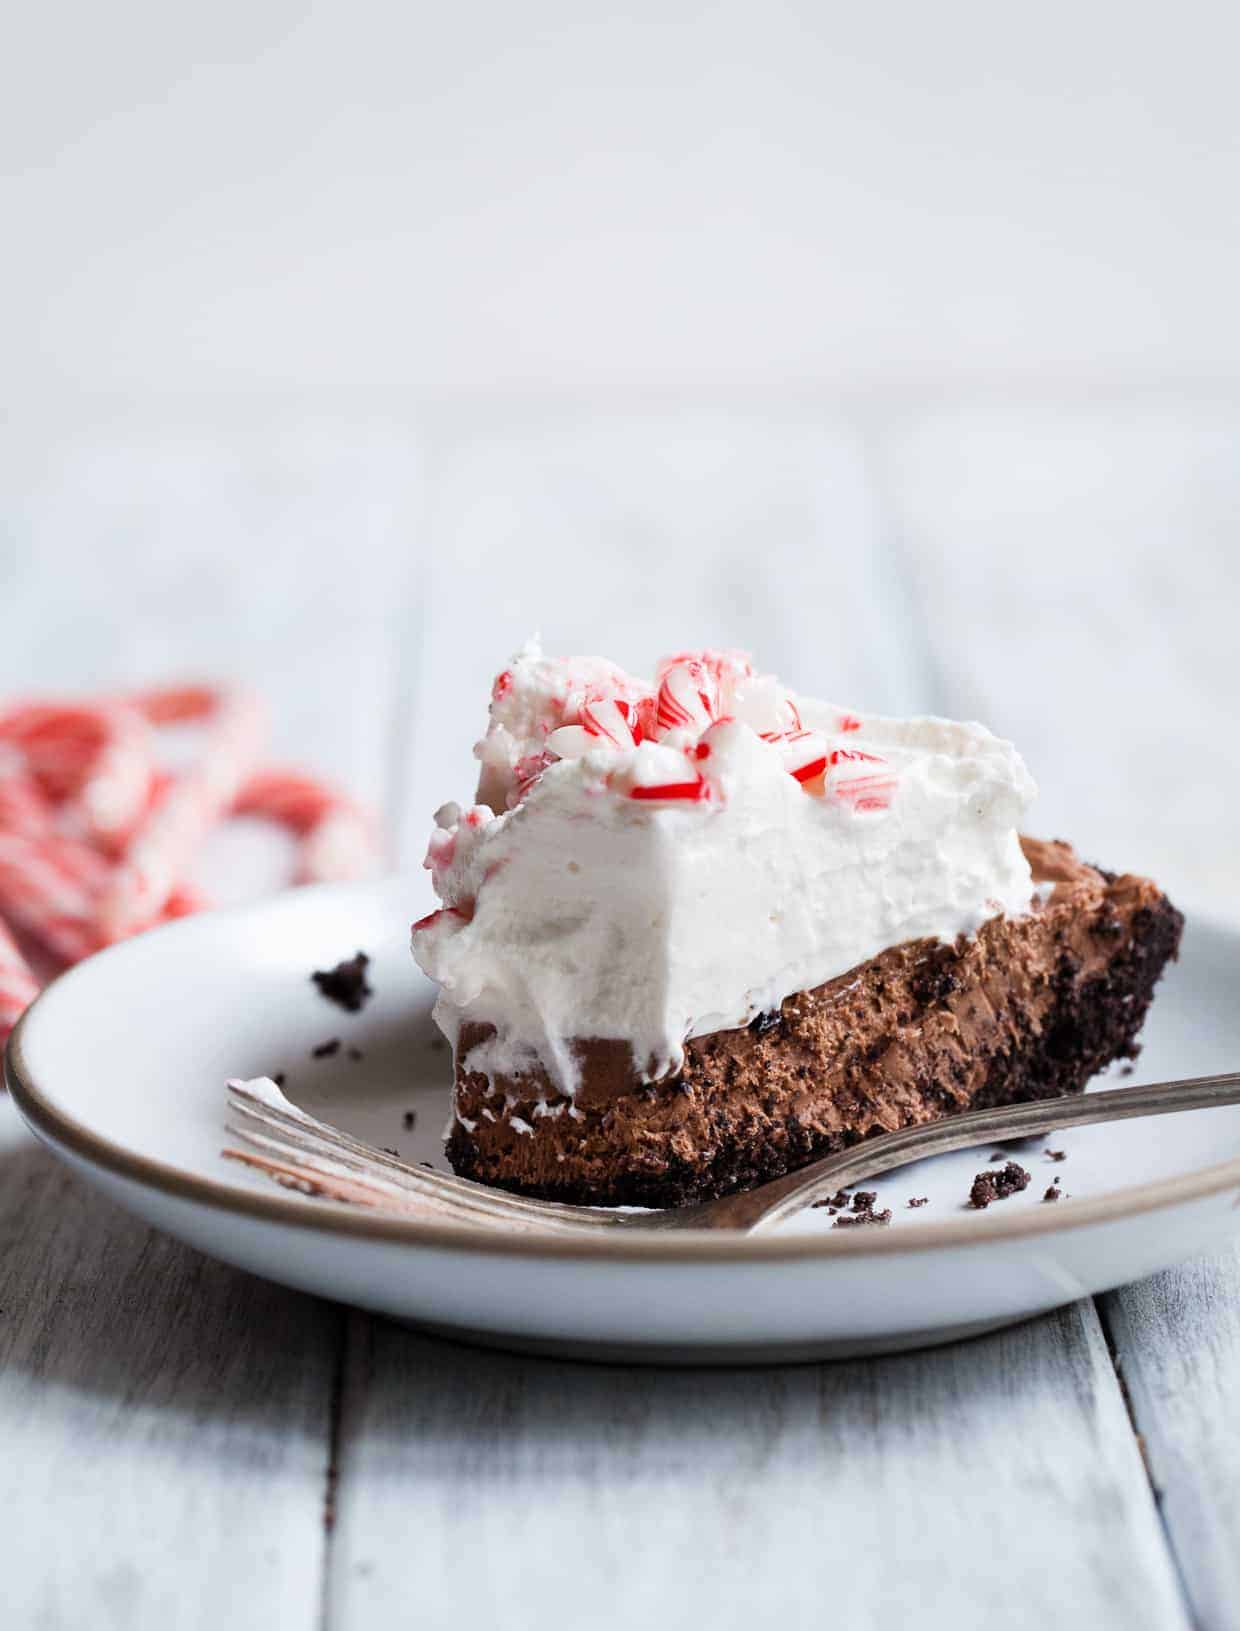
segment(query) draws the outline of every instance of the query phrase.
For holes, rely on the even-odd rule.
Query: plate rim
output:
[[[362,1209],[282,1193],[262,1194],[143,1155],[99,1134],[62,1109],[38,1083],[26,1057],[25,1036],[33,1018],[56,987],[120,952],[133,942],[123,942],[95,954],[53,979],[18,1020],[4,1053],[4,1079],[22,1118],[59,1155],[65,1150],[94,1168],[169,1197],[256,1220],[386,1243],[508,1257],[645,1262],[737,1263],[887,1256],[896,1253],[973,1247],[1062,1233],[1240,1189],[1240,1156],[1180,1176],[1119,1188],[1103,1196],[1064,1201],[1059,1207],[1005,1217],[963,1217],[919,1225],[912,1231],[843,1231],[815,1236],[770,1234],[736,1235],[721,1231],[583,1236],[578,1240],[400,1218],[377,1216]],[[286,894],[189,917],[147,931],[141,938],[191,936],[202,921],[248,920],[293,899],[308,905],[317,897],[379,892],[396,881],[397,874],[364,883],[311,885]],[[1240,926],[1208,913],[1194,913],[1192,926],[1224,937],[1240,935]]]

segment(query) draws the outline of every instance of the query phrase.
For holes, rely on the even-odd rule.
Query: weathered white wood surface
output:
[[[1235,844],[1235,800],[1240,791],[1236,631],[1240,602],[1240,411],[1218,402],[1189,413],[1182,401],[986,410],[937,415],[874,438],[877,478],[933,645],[938,705],[985,721],[1020,745],[1041,787],[1035,819],[1108,867],[1150,871],[1174,895],[1240,914],[1240,855]]]
[[[19,1129],[15,1109],[6,1099],[0,1106],[0,1494],[4,1506],[2,1623],[11,1628],[106,1628],[313,1627],[318,1603],[332,1390],[344,1312],[225,1268],[151,1231],[78,1182]]]
[[[578,1367],[467,1352],[262,1286],[150,1235],[83,1191],[24,1140],[8,1108],[2,1153],[0,1560],[17,1605],[11,1624],[271,1627],[427,1625],[815,1624],[844,1617],[938,1627],[977,1621],[1176,1627],[1240,1625],[1234,1544],[1240,1448],[1225,1430],[1240,1393],[1240,1263],[1196,1265],[1108,1301],[1108,1315],[1163,1502],[1161,1524],[1095,1312],[1087,1305],[959,1349],[848,1366],[680,1375]],[[271,697],[280,751],[329,769],[388,808],[396,856],[415,873],[433,806],[470,791],[470,745],[496,662],[536,628],[555,649],[599,647],[637,664],[695,639],[750,645],[798,683],[873,707],[975,712],[1018,738],[1040,775],[1047,828],[1080,838],[1103,862],[1144,864],[1240,910],[1225,815],[1240,786],[1233,740],[1217,741],[1237,692],[1217,651],[1233,607],[1236,417],[1172,406],[1161,415],[949,415],[888,425],[706,414],[584,424],[530,414],[485,428],[115,431],[44,452],[12,433],[0,452],[5,691],[233,669]],[[1149,740],[1164,754],[1185,743],[1166,789],[1146,781]],[[333,1421],[339,1449],[335,1531],[323,1528]]]
[[[1111,1625],[1169,1631],[1187,1624],[1158,1520],[1092,1308],[1087,1303],[992,1338],[926,1354],[847,1364],[696,1373],[597,1368],[473,1352],[373,1323],[359,1326],[345,1394],[337,1512],[328,1595],[330,1624],[348,1628],[388,1624],[446,1631],[458,1625],[559,1626],[608,1631],[643,1623],[687,1631],[704,1623],[739,1631],[759,1625]]]
[[[978,715],[1020,742],[1041,784],[1040,831],[1067,837],[1105,866],[1151,872],[1190,910],[1240,915],[1240,863],[1233,837],[1240,789],[1240,678],[1235,659],[1240,593],[1240,413],[1218,402],[1189,415],[1175,402],[942,415],[878,440],[876,465],[926,611],[940,706],[949,713]],[[1101,1299],[1195,1622],[1208,1629],[1240,1624],[1240,1256],[1233,1251]]]
[[[1240,1624],[1240,1247],[1229,1251],[1109,1294],[1099,1300],[1142,1439],[1149,1472],[1175,1552],[1195,1625],[1224,1628]]]
[[[393,739],[403,602],[414,581],[412,510],[418,493],[416,452],[408,436],[322,424],[314,427],[157,430],[122,427],[43,448],[34,429],[15,430],[0,442],[0,509],[5,537],[0,692],[118,686],[182,675],[233,679],[254,685],[271,705],[276,751],[317,764],[366,796],[382,795]]]
[[[345,1312],[261,1283],[156,1235],[77,1182],[21,1131],[8,1100],[0,1103],[0,1495],[5,1627],[114,1627],[121,1631],[230,1627],[311,1627],[317,1623],[334,1393]],[[377,801],[383,798],[396,697],[393,606],[403,592],[407,457],[316,432],[230,439],[189,435],[79,445],[55,454],[13,525],[17,548],[7,565],[0,691],[88,687],[179,675],[227,675],[256,684],[271,703],[281,752],[317,765]],[[225,893],[238,850],[222,845],[211,871]],[[245,854],[245,867],[286,857]]]

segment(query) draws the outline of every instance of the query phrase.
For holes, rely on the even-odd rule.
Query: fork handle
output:
[[[664,1227],[726,1230],[749,1232],[774,1226],[826,1195],[917,1160],[984,1143],[1044,1134],[1074,1126],[1240,1104],[1240,1073],[1228,1073],[974,1111],[888,1133],[819,1160],[756,1189],[663,1214]]]

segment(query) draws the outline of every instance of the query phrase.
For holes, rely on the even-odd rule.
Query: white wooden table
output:
[[[149,1232],[72,1179],[27,1138],[0,1102],[0,1546],[5,1628],[409,1628],[871,1626],[1240,1627],[1240,1252],[1234,1251],[969,1345],[880,1361],[715,1373],[594,1368],[468,1351],[256,1281]],[[470,750],[496,664],[535,627],[554,650],[597,648],[634,665],[698,641],[748,645],[797,685],[873,708],[976,714],[1019,741],[1044,789],[1035,825],[1108,864],[1153,871],[1187,907],[1240,916],[1233,801],[1240,792],[1234,645],[1240,545],[1240,406],[1157,398],[1137,403],[972,403],[941,410],[754,417],[711,410],[589,422],[532,410],[483,422],[265,424],[236,413],[174,427],[119,422],[48,442],[35,425],[9,429],[0,445],[0,693],[235,671],[270,695],[280,753],[334,773],[386,810],[394,860],[409,869],[411,914],[428,891],[418,866],[433,806],[470,790]]]

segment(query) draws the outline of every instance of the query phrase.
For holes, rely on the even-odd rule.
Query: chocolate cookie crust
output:
[[[446,1150],[455,1172],[485,1183],[550,1199],[599,1205],[677,1206],[752,1186],[877,1134],[974,1108],[1080,1093],[1093,1075],[1114,1059],[1131,1056],[1157,980],[1179,946],[1183,917],[1149,879],[1105,873],[1081,863],[1066,844],[1022,840],[1041,896],[1030,915],[989,920],[973,938],[905,943],[813,990],[796,994],[748,1027],[692,1039],[680,1075],[649,1085],[635,1077],[627,1044],[593,1039],[577,1043],[583,1083],[572,1105],[539,1076],[494,1079],[464,1071],[459,1062],[492,1031],[486,1026],[463,1026],[458,1053],[455,1118]]]

